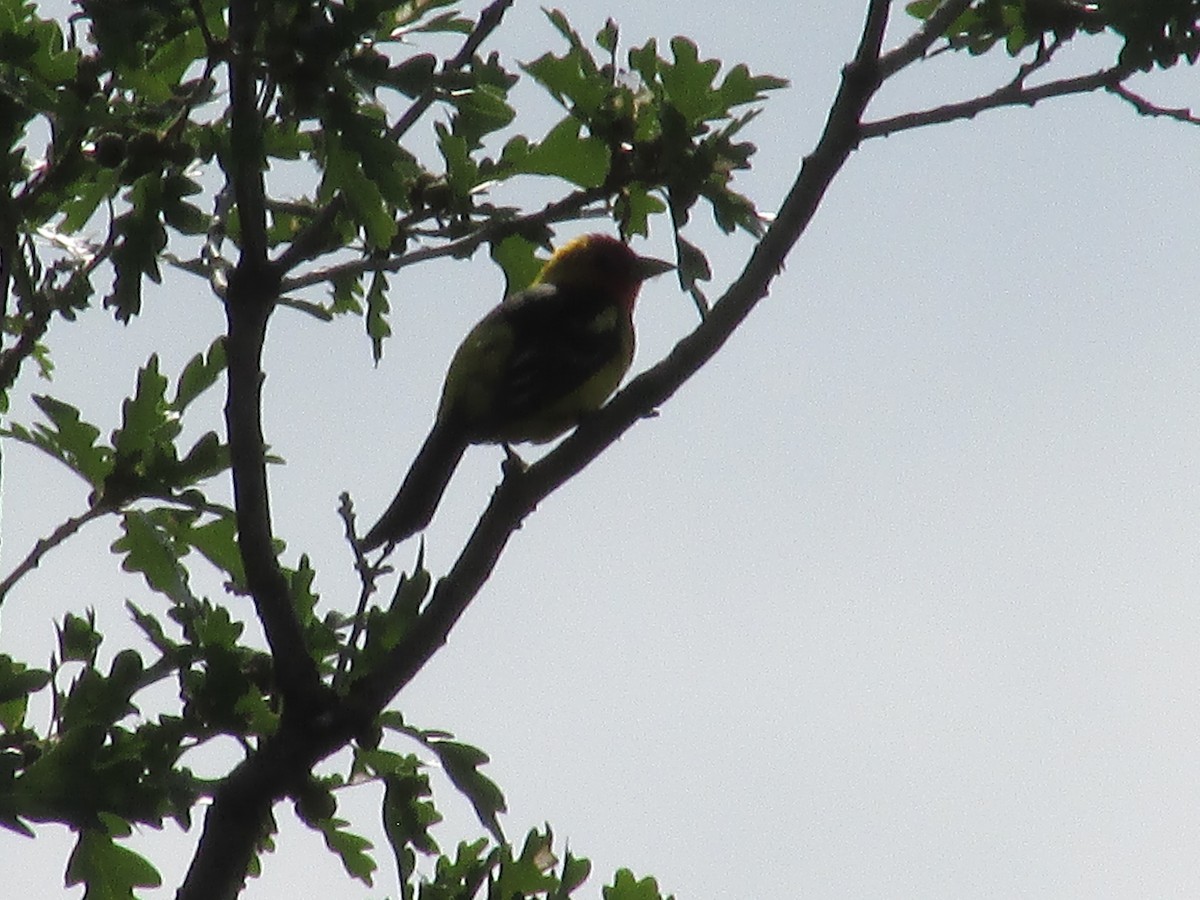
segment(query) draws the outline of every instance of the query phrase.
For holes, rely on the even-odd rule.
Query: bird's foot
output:
[[[502,465],[502,472],[505,476],[522,474],[528,469],[528,465],[513,449],[507,442],[503,444],[506,457]]]

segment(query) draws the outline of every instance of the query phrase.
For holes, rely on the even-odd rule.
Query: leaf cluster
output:
[[[1031,45],[1043,45],[1047,39],[1065,41],[1080,33],[1095,34],[1111,30],[1123,41],[1118,60],[1120,65],[1129,69],[1147,71],[1154,67],[1169,68],[1183,61],[1194,64],[1200,53],[1200,3],[1195,0],[1020,0],[978,0],[966,8],[943,33],[950,47],[979,55],[1001,42],[1011,56]],[[937,0],[916,0],[907,5],[908,13],[920,19],[928,19],[942,4]]]
[[[606,217],[623,236],[646,235],[659,215],[675,232],[682,280],[703,307],[708,264],[700,250],[680,235],[698,204],[707,205],[720,229],[761,233],[761,216],[733,184],[756,150],[741,137],[761,101],[785,81],[702,57],[694,43],[677,37],[662,56],[654,40],[620,53],[620,31],[611,20],[588,44],[557,10],[546,13],[561,48],[520,67],[483,48],[512,0],[494,0],[476,19],[451,0],[82,0],[65,22],[43,17],[35,4],[18,0],[0,5],[0,412],[27,364],[53,376],[52,333],[97,306],[125,324],[141,314],[166,276],[196,278],[232,321],[256,323],[258,336],[203,336],[179,373],[169,373],[156,353],[139,368],[107,435],[85,404],[51,389],[33,396],[34,422],[7,421],[0,438],[45,454],[87,485],[81,510],[34,545],[0,584],[0,602],[17,597],[21,579],[91,521],[112,516],[118,527],[111,558],[146,594],[124,606],[142,643],[108,652],[101,623],[114,611],[74,610],[57,623],[57,646],[44,667],[0,655],[0,825],[28,836],[40,822],[64,823],[78,834],[65,874],[90,897],[123,898],[162,881],[153,866],[126,845],[133,826],[189,825],[198,802],[220,806],[227,779],[205,780],[193,770],[216,740],[239,748],[246,767],[294,737],[337,732],[302,770],[265,789],[245,875],[272,844],[272,804],[286,797],[354,877],[371,884],[377,868],[370,844],[337,815],[339,795],[364,783],[382,787],[384,824],[403,897],[571,897],[590,872],[588,861],[556,848],[550,827],[532,830],[519,850],[501,831],[504,797],[483,771],[488,756],[445,732],[416,729],[382,707],[358,708],[362,692],[400,664],[404,644],[428,623],[435,583],[420,563],[381,601],[375,583],[387,570],[364,565],[360,603],[323,605],[311,556],[293,555],[251,517],[236,489],[274,458],[253,441],[262,411],[250,408],[249,428],[223,433],[200,398],[223,387],[231,412],[254,406],[238,385],[256,384],[266,320],[278,309],[304,311],[322,320],[359,315],[376,360],[393,331],[395,273],[425,259],[469,256],[485,245],[515,290],[532,280],[557,224]],[[442,854],[432,830],[439,820],[428,777],[434,767],[472,804],[485,837]],[[545,134],[524,134],[509,95],[522,78],[540,85],[564,111]],[[547,180],[562,196],[541,210],[503,204],[495,198]],[[615,900],[660,897],[656,884],[622,871],[604,893]],[[315,760],[348,745],[354,750],[346,772],[316,774]],[[311,672],[318,689],[311,709],[297,702],[296,669]],[[303,665],[288,667],[275,630],[281,620]],[[220,478],[236,469],[234,505],[226,505]],[[270,621],[264,596],[274,591],[282,617]],[[433,53],[449,39],[462,44],[449,56]],[[275,174],[297,174],[281,196]]]
[[[731,188],[734,172],[748,168],[756,146],[735,138],[758,110],[738,111],[765,98],[766,92],[784,87],[787,81],[769,75],[752,75],[745,65],[736,65],[719,79],[721,60],[701,58],[695,43],[681,36],[670,40],[671,58],[661,57],[654,39],[627,51],[625,69],[618,64],[619,29],[611,19],[595,37],[596,47],[607,55],[606,61],[597,58],[560,12],[550,11],[548,17],[570,46],[563,54],[547,53],[523,67],[570,113],[534,148],[518,137],[507,144],[501,160],[526,171],[565,175],[583,188],[605,185],[616,189],[615,212],[624,234],[648,234],[650,217],[665,210],[659,195],[665,197],[676,237],[680,279],[704,310],[707,303],[697,283],[712,277],[703,253],[680,235],[699,199],[706,200],[719,227],[727,233],[739,228],[760,237],[763,224],[751,200]],[[562,165],[567,159],[575,160],[568,169]]]

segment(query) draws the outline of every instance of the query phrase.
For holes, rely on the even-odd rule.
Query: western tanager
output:
[[[427,526],[454,470],[469,443],[549,442],[575,426],[584,415],[599,408],[614,392],[630,366],[634,350],[633,306],[643,280],[674,268],[665,261],[638,256],[622,242],[600,233],[572,239],[552,255],[529,288],[510,295],[474,326],[457,349],[448,368],[435,421],[391,505],[360,542],[364,551],[404,539]]]

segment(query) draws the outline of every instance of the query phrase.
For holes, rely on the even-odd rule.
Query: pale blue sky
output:
[[[396,704],[415,724],[449,729],[493,755],[490,772],[507,793],[511,836],[546,821],[595,866],[590,897],[624,865],[684,898],[1177,898],[1200,896],[1200,774],[1199,464],[1200,318],[1195,293],[1200,129],[1140,117],[1115,98],[1096,94],[870,142],[852,157],[769,296],[711,366],[529,519],[445,649]],[[293,552],[314,554],[324,602],[350,610],[356,594],[335,511],[337,492],[350,489],[366,518],[386,504],[429,424],[445,364],[464,330],[500,297],[502,277],[484,258],[417,270],[394,285],[394,338],[377,370],[356,321],[326,327],[280,312],[268,351],[268,439],[289,464],[272,472],[277,528]],[[818,130],[861,25],[864,2],[720,3],[597,4],[576,0],[559,4],[585,35],[615,16],[627,44],[686,32],[706,54],[792,79],[747,134],[761,149],[742,187],[766,211],[776,206]],[[110,428],[138,364],[166,339],[165,368],[173,371],[221,327],[219,308],[199,283],[177,281],[128,329],[115,329],[101,312],[54,331],[58,390]],[[138,580],[120,577],[105,550],[116,530],[105,523],[44,564],[4,606],[0,650],[53,645],[46,616],[92,604],[104,627],[122,635],[125,597],[149,603]],[[344,806],[377,845],[380,873],[374,890],[347,881],[334,857],[281,806],[279,847],[246,898],[398,896],[372,792]],[[4,459],[3,568],[85,498],[43,461],[15,448]],[[881,114],[928,106],[1006,81],[1011,66],[999,52],[979,60],[939,59],[895,80],[872,109]],[[434,573],[446,567],[496,481],[500,450],[471,450],[427,535]],[[70,842],[61,829],[34,843],[0,831],[0,853],[13,897],[79,896],[58,887]],[[695,320],[690,300],[662,278],[642,292],[637,368],[653,363]],[[536,4],[518,2],[499,48],[522,60],[558,43]],[[148,831],[143,844],[173,892],[196,839]],[[719,236],[698,217],[693,237],[713,258],[720,287],[743,263],[749,242]],[[1143,87],[1172,104],[1200,103],[1192,71],[1145,79]],[[475,833],[469,814],[443,784],[445,847]],[[667,255],[667,224],[638,249]],[[547,100],[529,122],[550,122],[556,113]],[[910,28],[897,2],[892,36]]]

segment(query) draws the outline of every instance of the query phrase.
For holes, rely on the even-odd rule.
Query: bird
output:
[[[469,444],[547,443],[575,427],[586,415],[600,408],[615,391],[632,363],[635,344],[633,309],[643,281],[676,268],[664,260],[640,256],[619,239],[598,232],[574,238],[553,253],[528,288],[509,295],[469,330],[450,361],[432,428],[419,450],[392,503],[358,543],[363,552],[398,543],[426,527]]]

